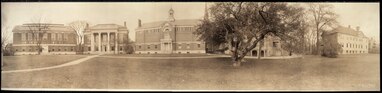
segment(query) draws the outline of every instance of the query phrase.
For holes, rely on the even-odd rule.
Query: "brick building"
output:
[[[201,22],[197,19],[176,20],[174,17],[174,12],[172,8],[169,11],[169,16],[167,20],[163,21],[147,23],[142,24],[140,19],[139,21],[138,19],[138,28],[136,28],[136,34],[135,53],[140,54],[159,54],[180,53],[205,53],[205,44],[203,41],[199,41],[197,36],[192,33],[197,30],[197,24]]]
[[[16,26],[13,30],[13,44],[12,48],[16,55],[25,55],[38,54],[38,48],[36,43],[41,40],[40,46],[42,47],[41,54],[45,55],[56,54],[76,54],[77,48],[76,49],[77,43],[77,36],[74,30],[68,26],[66,26],[63,24],[34,23],[33,23],[29,24],[25,24]],[[125,41],[128,40],[128,31],[125,22],[125,26],[122,26],[114,24],[99,24],[91,27],[87,26],[84,33],[84,45],[82,48],[86,54],[96,54],[101,53],[118,54],[125,53],[126,48],[125,45]],[[42,27],[42,30],[38,30],[39,35],[30,29],[38,29]]]
[[[42,48],[42,50],[41,54],[75,54],[76,39],[76,35],[74,31],[69,27],[62,24],[57,24],[37,23],[32,23],[28,24],[25,24],[16,26],[13,30],[13,50],[15,51],[15,55],[21,55],[38,54],[38,48],[36,43],[41,40],[40,44]],[[42,29],[41,32],[32,32],[32,30],[36,30],[34,29]]]

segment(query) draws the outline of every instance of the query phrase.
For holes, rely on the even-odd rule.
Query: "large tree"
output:
[[[329,28],[333,25],[337,24],[336,18],[337,20],[338,16],[338,15],[333,12],[333,8],[334,6],[330,4],[316,3],[311,3],[313,4],[308,4],[309,10],[308,14],[311,15],[312,19],[312,25],[316,33],[316,45],[315,54],[320,54],[320,45],[321,47],[320,41],[322,38],[321,36],[323,31],[324,31]]]
[[[32,23],[31,24],[27,24],[28,30],[28,32],[32,34],[32,41],[35,45],[36,43],[37,52],[38,54],[42,54],[41,53],[43,49],[41,45],[43,40],[44,39],[42,39],[45,34],[49,29],[50,24],[46,22],[43,21],[45,21],[42,17],[38,17],[34,19],[32,19]]]
[[[2,25],[1,36],[1,43],[2,53],[9,42],[10,34],[11,36],[9,29],[9,27],[7,26]]]
[[[73,29],[77,36],[77,52],[81,54],[83,53],[83,49],[82,46],[84,43],[84,31],[88,25],[89,24],[85,21],[75,21],[70,23],[69,22],[69,26]]]
[[[134,53],[134,44],[136,43],[129,38],[127,37],[122,38],[124,39],[123,42],[123,44],[124,50],[126,54],[130,54]]]
[[[211,18],[207,20],[203,20],[195,34],[201,35],[200,39],[210,42],[214,42],[220,44],[227,44],[229,47],[232,60],[234,66],[240,66],[241,61],[245,56],[246,54],[257,46],[259,42],[263,40],[267,36],[275,36],[279,37],[283,39],[295,38],[289,35],[294,32],[296,28],[302,28],[304,22],[302,17],[304,14],[304,8],[286,4],[288,3],[281,3],[267,2],[263,3],[257,2],[225,2],[223,3],[216,3],[211,7],[209,9],[211,14]]]

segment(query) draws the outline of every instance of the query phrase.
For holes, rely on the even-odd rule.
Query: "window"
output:
[[[348,42],[346,45],[346,48],[348,48]]]
[[[58,51],[61,51],[59,48]]]
[[[26,40],[26,36],[25,33],[21,33],[21,40],[24,41]]]
[[[200,48],[200,44],[198,44],[198,48]]]
[[[48,35],[46,34],[48,33],[44,33],[43,36],[43,40],[47,40]]]
[[[51,36],[52,41],[55,41],[56,39],[56,33],[52,33]]]
[[[67,51],[65,48],[64,51]]]
[[[24,51],[25,51],[25,49],[21,50]]]
[[[348,53],[348,50],[346,50],[346,53]]]
[[[139,46],[139,49],[141,49],[141,46]]]
[[[91,51],[91,47],[88,47],[88,51]],[[113,51],[113,48],[112,49]]]
[[[32,33],[27,33],[28,35],[28,39],[29,41],[32,40]]]
[[[54,49],[50,50],[53,51],[54,51]]]
[[[15,50],[18,51],[18,49]]]
[[[273,42],[273,47],[277,47],[277,43],[279,42]]]
[[[150,46],[148,46],[147,49],[150,49]]]
[[[73,48],[70,50],[73,51]]]
[[[155,49],[157,49],[157,45],[155,45]]]
[[[120,51],[122,51],[122,47],[121,46]]]

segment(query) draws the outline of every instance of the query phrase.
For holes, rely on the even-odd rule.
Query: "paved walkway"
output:
[[[86,57],[81,59],[76,60],[63,64],[55,66],[48,67],[38,68],[29,69],[17,70],[8,71],[4,71],[0,72],[3,74],[4,73],[12,73],[21,72],[25,72],[38,71],[51,69],[63,67],[68,66],[75,65],[90,59],[101,55],[103,54],[98,54],[100,55],[95,55]]]

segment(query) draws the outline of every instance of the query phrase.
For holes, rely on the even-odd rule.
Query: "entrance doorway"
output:
[[[252,56],[257,56],[257,51],[255,50],[253,51],[252,52]]]
[[[260,54],[261,54],[261,57],[264,57],[265,54],[263,50],[262,50]]]
[[[105,45],[104,47],[104,52],[108,51],[107,50],[107,47]]]

